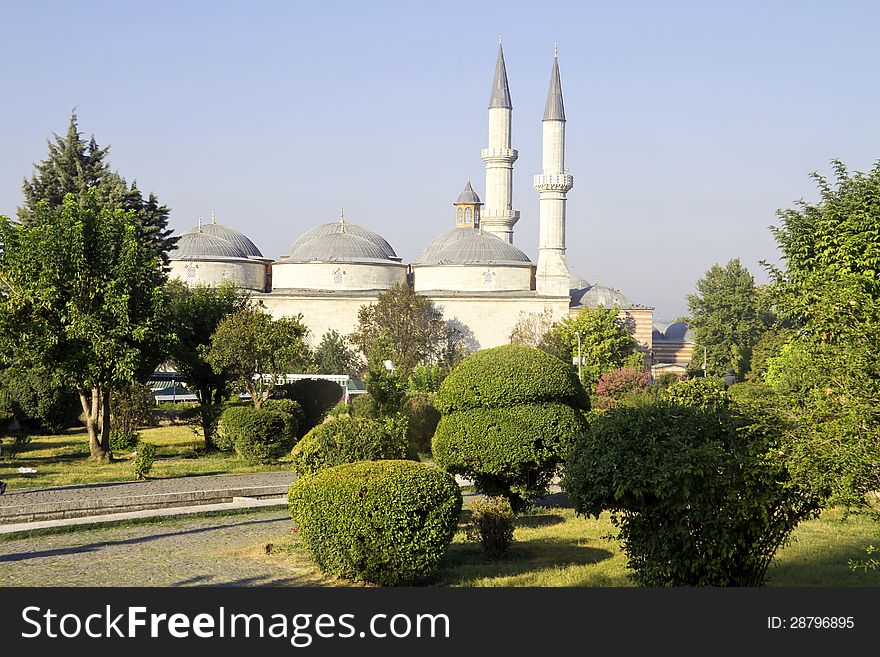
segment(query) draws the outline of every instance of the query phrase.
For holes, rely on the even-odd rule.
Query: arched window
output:
[[[457,223],[460,224],[463,222],[463,209],[459,207],[457,210]]]
[[[333,274],[333,280],[334,284],[342,284],[344,281],[344,272],[341,270],[336,270]]]
[[[494,272],[489,270],[484,273],[483,278],[483,284],[488,286],[493,285],[495,276]]]
[[[465,212],[465,223],[469,225],[473,223],[472,216],[472,212],[471,208],[467,208]]]

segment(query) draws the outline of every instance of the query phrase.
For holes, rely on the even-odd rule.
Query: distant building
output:
[[[646,356],[646,362],[677,364],[685,349],[675,349],[661,332],[659,352],[652,307],[635,303],[617,289],[587,282],[570,271],[566,256],[566,201],[575,179],[565,167],[565,114],[558,59],[555,51],[542,125],[543,153],[542,171],[534,176],[534,187],[540,197],[538,254],[536,262],[514,245],[514,227],[520,219],[519,211],[512,208],[514,164],[519,153],[511,144],[512,105],[503,52],[500,44],[488,109],[488,147],[480,152],[485,165],[485,203],[469,181],[453,204],[451,228],[431,240],[413,263],[405,264],[385,238],[358,223],[348,222],[342,214],[338,221],[321,224],[302,233],[276,262],[266,258],[243,233],[213,222],[186,230],[172,255],[172,275],[190,283],[216,284],[227,278],[246,289],[274,316],[301,314],[316,343],[329,328],[346,335],[356,329],[358,309],[374,302],[380,293],[401,282],[411,285],[415,292],[431,299],[442,311],[446,319],[464,332],[474,350],[508,344],[513,327],[524,314],[544,315],[557,320],[586,308],[615,306]]]

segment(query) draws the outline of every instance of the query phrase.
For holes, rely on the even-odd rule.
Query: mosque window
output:
[[[495,276],[494,272],[487,270],[483,276],[483,284],[487,286],[492,285],[494,282]]]
[[[195,278],[197,275],[197,269],[195,265],[191,264],[186,267],[186,276],[189,278]]]
[[[344,272],[341,270],[336,270],[333,274],[333,280],[334,284],[342,284],[344,281]]]
[[[469,225],[473,223],[472,217],[472,213],[471,208],[467,208],[465,211],[465,223]]]
[[[463,222],[463,209],[458,207],[457,212],[457,223],[460,224]]]

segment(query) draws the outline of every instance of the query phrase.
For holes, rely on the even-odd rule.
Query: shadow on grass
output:
[[[582,542],[555,538],[541,538],[527,541],[515,541],[504,556],[496,560],[491,560],[484,556],[480,547],[474,543],[455,543],[451,544],[441,563],[434,583],[441,585],[456,585],[465,584],[476,579],[517,576],[537,571],[563,568],[571,566],[597,564],[614,556],[612,552],[606,549],[584,546]]]
[[[880,570],[853,570],[849,565],[849,560],[866,560],[868,556],[865,551],[866,541],[860,539],[843,540],[832,546],[823,547],[821,555],[800,554],[796,542],[786,551],[780,551],[768,569],[765,585],[770,587],[829,586],[880,586]]]
[[[528,528],[534,529],[553,526],[565,522],[565,518],[561,516],[553,514],[545,515],[530,515],[518,517],[515,523],[515,527]]]

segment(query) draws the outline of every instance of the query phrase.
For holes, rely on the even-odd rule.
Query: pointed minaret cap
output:
[[[550,83],[547,98],[543,120],[546,121],[550,120],[565,121],[565,116],[558,62],[557,50],[554,46],[554,57]]]
[[[482,203],[472,186],[469,179],[466,185],[454,204],[478,204],[482,205]]]
[[[504,58],[499,35],[499,48],[491,94],[489,108],[505,108],[512,109],[512,107]]]

